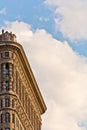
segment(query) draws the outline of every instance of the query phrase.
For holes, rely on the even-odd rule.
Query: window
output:
[[[9,52],[5,52],[5,57],[9,57]]]
[[[4,73],[4,68],[5,64],[3,62],[1,65],[1,77],[3,77]]]
[[[1,109],[3,106],[3,98],[2,100],[1,98],[0,103]]]
[[[1,53],[1,58],[3,58],[3,53]]]
[[[1,114],[1,123],[3,123],[3,114]]]
[[[6,75],[9,75],[9,63],[6,63],[6,67],[5,71]]]
[[[10,122],[10,114],[7,112],[5,115],[5,122],[8,122],[6,123]]]
[[[3,82],[1,82],[1,91],[5,90],[4,89]]]
[[[5,130],[10,130],[10,128],[5,128]]]
[[[6,81],[6,90],[9,90],[9,81]]]
[[[10,107],[10,99],[11,98],[7,97],[5,99],[5,107]]]

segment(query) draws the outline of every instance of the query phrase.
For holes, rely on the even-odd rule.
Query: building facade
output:
[[[41,125],[42,123],[41,116],[46,110],[46,106],[43,99],[37,84],[31,69],[25,54],[23,49],[21,45],[16,41],[16,36],[13,34],[6,31],[2,30],[2,34],[0,36],[0,130],[41,130]]]

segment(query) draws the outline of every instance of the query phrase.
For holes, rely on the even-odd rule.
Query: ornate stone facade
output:
[[[2,30],[2,34],[0,36],[0,130],[41,130],[41,116],[46,110],[46,106],[43,99],[38,87],[31,69],[26,57],[26,56],[22,47],[19,43],[16,42],[16,36],[13,34],[6,31]]]

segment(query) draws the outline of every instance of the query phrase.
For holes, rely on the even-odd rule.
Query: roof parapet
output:
[[[17,42],[16,37],[16,35],[14,33],[13,35],[11,31],[10,34],[8,31],[4,32],[3,28],[2,30],[2,34],[0,36],[0,40],[1,42],[6,41]]]

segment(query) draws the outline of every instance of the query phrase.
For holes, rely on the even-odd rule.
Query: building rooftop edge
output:
[[[10,33],[7,31],[4,32],[4,29],[2,29],[2,34],[0,34],[0,42],[4,41],[8,41],[17,42],[16,37],[16,35],[11,32]]]

